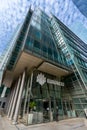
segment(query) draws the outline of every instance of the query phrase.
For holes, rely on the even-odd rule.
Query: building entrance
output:
[[[44,99],[30,99],[29,114],[33,114],[33,118],[32,123],[30,122],[31,123],[27,122],[30,124],[42,123],[45,122],[43,123],[53,121],[57,121],[64,118],[63,117],[62,105],[60,101],[60,99],[56,99],[50,98],[51,99],[47,98],[42,98]]]
[[[43,112],[44,120],[45,122],[50,121],[60,120],[58,118],[59,113],[58,112],[58,104],[56,104],[56,100],[54,99],[55,100],[51,99],[48,99],[50,100],[43,101]],[[57,101],[58,101],[58,100],[57,99]]]
[[[49,104],[49,100],[47,99],[48,100],[43,100],[43,112],[44,122],[46,122],[50,121],[50,110],[51,108]]]
[[[54,79],[51,79],[49,76],[46,80],[44,76],[42,76],[43,78],[42,80],[40,75],[40,80],[38,79],[39,82],[37,82],[36,78],[36,74],[34,78],[33,77],[33,82],[31,92],[26,92],[27,88],[24,92],[28,94],[27,98],[28,99],[23,99],[24,101],[21,102],[23,102],[21,106],[22,106],[21,109],[22,110],[24,111],[23,113],[23,117],[25,118],[27,113],[27,124],[33,124],[46,122],[55,121],[55,120],[57,121],[63,119],[64,112],[64,108],[66,110],[65,106],[65,102],[64,105],[62,101],[61,91],[61,87],[60,82]],[[26,100],[26,104],[24,103],[25,101],[25,100]],[[24,110],[22,109],[24,108]],[[24,107],[23,106],[24,104]]]
[[[76,114],[74,109],[73,108],[73,104],[71,100],[63,100],[63,106],[64,118],[69,118],[76,117]]]

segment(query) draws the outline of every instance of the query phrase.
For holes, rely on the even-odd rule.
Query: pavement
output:
[[[2,117],[0,117],[0,130],[87,130],[87,119],[83,118],[76,118],[64,120],[56,122],[45,123],[41,124],[34,125],[26,126],[22,124],[12,125],[11,121],[8,120],[6,116]]]

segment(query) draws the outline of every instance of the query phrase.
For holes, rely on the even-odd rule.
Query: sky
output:
[[[80,37],[83,41],[87,43],[87,35],[86,37],[87,31],[87,18],[83,15],[81,13],[77,7],[76,7],[72,1],[73,0],[0,0],[0,54],[4,50],[10,41],[11,38],[14,31],[18,24],[20,24],[24,19],[26,15],[30,5],[31,5],[32,8],[39,7],[47,13],[52,12],[58,18],[67,26]]]

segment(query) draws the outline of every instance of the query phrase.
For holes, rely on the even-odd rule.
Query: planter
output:
[[[33,113],[29,113],[31,114],[28,114],[28,124],[32,124],[33,122]]]
[[[33,123],[36,124],[38,119],[38,112],[33,112]]]
[[[42,123],[43,121],[43,113],[42,112],[38,112],[37,119],[38,119],[38,123]]]
[[[72,110],[71,113],[72,113],[72,117],[76,117],[76,115],[75,110]]]

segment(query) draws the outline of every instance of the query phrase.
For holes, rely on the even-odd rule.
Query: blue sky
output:
[[[0,52],[7,46],[13,33],[17,25],[23,21],[31,3],[32,7],[32,8],[37,7],[37,6],[44,10],[47,13],[51,12],[55,15],[66,25],[70,28],[87,43],[87,35],[86,37],[87,31],[87,18],[81,14],[81,13],[73,3],[72,0],[0,0]],[[80,31],[81,30],[83,31]]]

